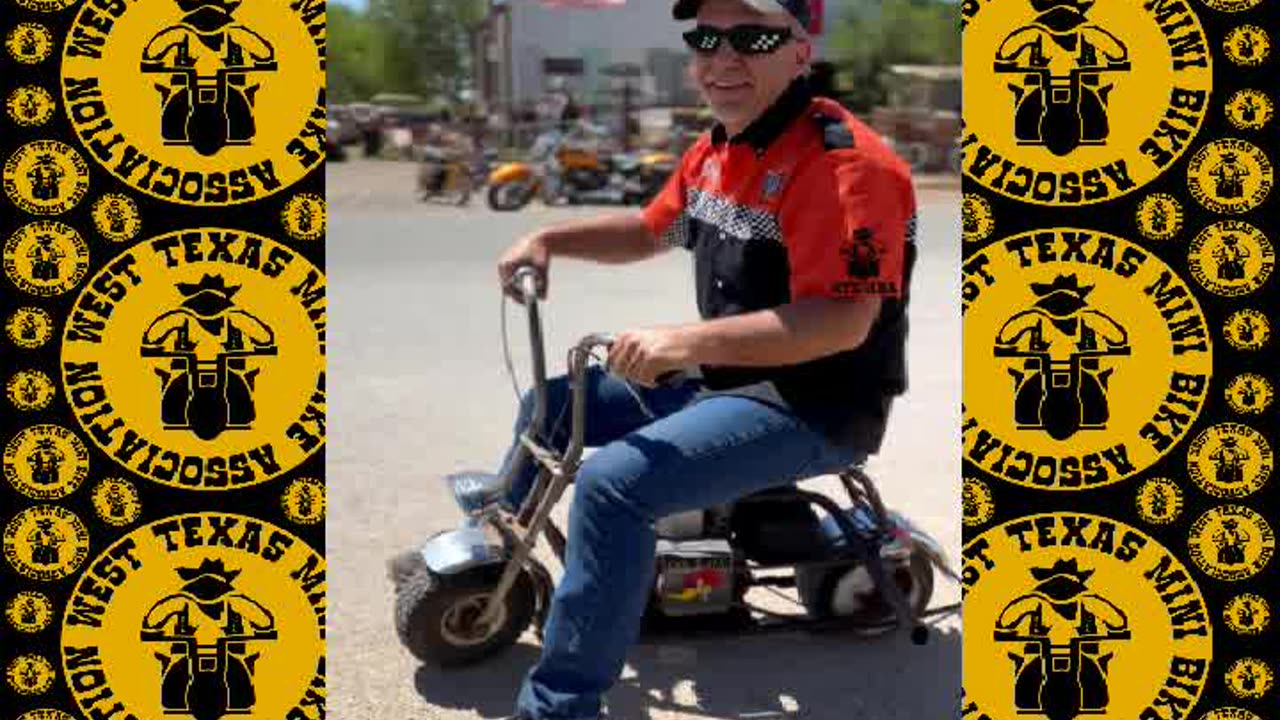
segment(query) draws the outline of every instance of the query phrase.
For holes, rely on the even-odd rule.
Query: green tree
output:
[[[384,91],[416,94],[428,98],[443,96],[452,100],[469,84],[471,72],[470,32],[483,17],[486,5],[482,0],[370,0],[368,15],[380,28],[384,56],[382,66]]]
[[[952,0],[846,0],[842,15],[837,19],[832,33],[831,52],[833,62],[843,71],[849,105],[857,111],[864,112],[884,102],[887,96],[883,73],[893,64],[959,64],[961,55],[961,42],[958,5]]]
[[[328,92],[334,102],[343,103],[367,99],[381,90],[383,85],[383,69],[385,62],[381,26],[373,21],[363,12],[341,4],[330,2],[327,9],[328,39]]]

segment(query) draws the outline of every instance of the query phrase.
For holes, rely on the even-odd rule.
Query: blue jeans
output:
[[[569,519],[565,572],[555,592],[545,631],[541,659],[528,674],[517,700],[517,710],[533,720],[595,720],[600,713],[602,696],[621,674],[629,647],[636,640],[653,581],[656,543],[654,520],[670,514],[728,503],[754,492],[842,469],[862,457],[853,449],[836,447],[789,412],[758,400],[724,395],[693,400],[699,387],[691,381],[675,388],[636,389],[658,420],[646,416],[621,380],[593,367],[588,376],[586,446],[601,448],[584,461],[577,476]],[[570,397],[566,378],[550,380],[546,429],[550,430]],[[509,500],[517,504],[528,491],[538,471],[532,461],[527,462]],[[545,440],[559,449],[567,446],[571,410],[565,409],[559,430]],[[515,430],[522,431],[532,413],[532,400],[526,396]],[[514,445],[505,462],[516,457]]]

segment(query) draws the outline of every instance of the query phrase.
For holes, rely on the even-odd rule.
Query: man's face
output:
[[[770,54],[758,55],[740,55],[732,49],[726,39],[713,54],[694,53],[691,71],[699,89],[717,119],[732,133],[739,132],[761,115],[808,65],[812,47],[807,40],[793,39]],[[697,24],[722,29],[744,24],[762,25],[797,30],[786,14],[763,14],[735,0],[704,0],[697,16]]]

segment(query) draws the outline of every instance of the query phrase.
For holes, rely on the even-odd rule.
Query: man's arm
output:
[[[647,259],[664,251],[666,247],[653,236],[639,213],[626,213],[570,222],[544,230],[539,235],[548,252],[554,257],[568,257],[610,264],[626,263]]]

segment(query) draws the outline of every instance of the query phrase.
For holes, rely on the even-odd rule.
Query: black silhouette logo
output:
[[[1038,583],[1033,590],[1008,603],[998,619],[994,635],[997,642],[1020,643],[1020,648],[1008,654],[1014,665],[1015,681],[1014,703],[1020,713],[1041,713],[1050,720],[1070,720],[1084,714],[1102,714],[1109,706],[1108,666],[1115,654],[1108,649],[1119,642],[1131,639],[1128,617],[1118,606],[1087,588],[1087,583],[1094,571],[1079,568],[1076,560],[1058,560],[1052,567],[1030,567],[1030,574]],[[1067,643],[1056,643],[1049,635],[1061,626],[1070,629]]]
[[[249,358],[257,356],[274,356],[278,351],[273,330],[257,317],[236,307],[233,298],[240,286],[228,286],[221,275],[204,275],[199,283],[178,283],[177,288],[185,299],[179,308],[165,313],[152,322],[143,334],[141,354],[145,357],[171,358],[167,368],[156,368],[161,381],[161,417],[166,429],[189,429],[202,440],[211,440],[225,431],[251,428],[256,415],[253,393],[259,369],[250,367]]]
[[[179,24],[166,28],[155,35],[144,49],[141,70],[163,76],[167,83],[154,85],[161,95],[162,116],[161,131],[165,144],[191,147],[204,156],[214,155],[225,146],[249,145],[257,133],[254,118],[255,95],[260,86],[251,82],[251,75],[277,70],[275,50],[271,43],[248,27],[235,23],[233,16],[241,0],[177,0],[178,6],[185,14]],[[202,74],[202,67],[217,66],[213,74]]]
[[[859,228],[853,232],[852,239],[841,249],[841,254],[846,263],[846,272],[849,277],[860,278],[876,278],[880,276],[880,263],[882,252],[874,240],[874,233],[869,228]]]
[[[1214,179],[1214,191],[1218,198],[1225,200],[1240,198],[1244,196],[1245,183],[1250,173],[1248,166],[1240,162],[1237,152],[1227,151],[1222,153],[1218,161],[1210,170],[1210,174]]]
[[[254,666],[262,654],[257,650],[263,643],[277,639],[275,618],[267,608],[236,589],[234,582],[240,571],[225,567],[223,561],[206,559],[198,566],[175,568],[184,585],[178,591],[155,602],[142,620],[141,641],[165,644],[164,650],[154,653],[161,666],[161,703],[167,714],[187,713],[197,720],[217,720],[227,715],[251,713],[256,701]]]
[[[1007,36],[998,49],[994,66],[996,72],[1022,76],[1008,86],[1015,98],[1015,135],[1019,144],[1045,147],[1056,156],[1065,156],[1081,145],[1104,145],[1110,133],[1108,114],[1109,96],[1114,86],[1103,80],[1105,74],[1126,71],[1131,69],[1127,46],[1113,34],[1088,20],[1087,15],[1095,0],[1031,0],[1031,5],[1039,14],[1032,23],[1015,30]],[[1066,74],[1055,74],[1055,67],[1070,66]]]
[[[1021,367],[1009,369],[1015,383],[1014,414],[1018,428],[1043,430],[1056,440],[1064,440],[1083,429],[1104,429],[1109,418],[1108,381],[1114,369],[1102,367],[1102,357],[1130,355],[1129,337],[1124,327],[1107,315],[1089,307],[1086,298],[1094,287],[1080,285],[1076,275],[1058,275],[1052,283],[1031,283],[1031,289],[1038,299],[1031,309],[1017,313],[1002,326],[996,337],[994,352],[997,357],[1023,358]]]
[[[47,568],[56,567],[61,564],[60,549],[66,542],[68,538],[56,527],[51,519],[38,517],[35,521],[35,526],[28,534],[26,539],[31,549],[31,564]]]

